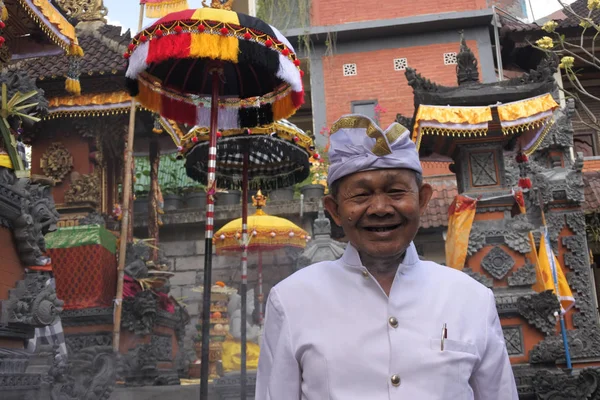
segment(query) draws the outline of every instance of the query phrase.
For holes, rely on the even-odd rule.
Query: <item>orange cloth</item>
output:
[[[449,219],[447,236],[445,245],[446,257],[446,265],[455,269],[462,270],[465,264],[470,232],[473,222],[475,216],[477,200],[458,194],[449,208]]]

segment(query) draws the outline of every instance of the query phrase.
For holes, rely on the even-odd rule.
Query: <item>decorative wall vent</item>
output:
[[[344,64],[343,67],[343,76],[356,76],[357,74],[357,65],[354,63],[350,64]]]
[[[443,58],[444,56],[444,65],[456,65],[457,63],[457,53],[455,52],[450,52],[448,53],[444,53]]]
[[[397,71],[405,71],[408,66],[407,58],[396,58],[398,59],[394,59],[394,70]]]

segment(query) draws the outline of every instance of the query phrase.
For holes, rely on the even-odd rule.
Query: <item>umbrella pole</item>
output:
[[[248,229],[247,225],[248,215],[248,184],[249,154],[245,150],[243,161],[242,196],[242,269],[241,303],[241,370],[241,400],[246,400],[247,352],[247,272],[248,250]]]
[[[158,252],[159,239],[159,216],[158,199],[159,187],[158,178],[160,159],[160,150],[158,140],[156,137],[152,137],[149,146],[150,172],[151,185],[150,188],[150,197],[148,213],[149,213],[148,224],[148,230],[149,236],[153,241],[153,246],[151,249],[151,259],[158,265],[159,251]]]
[[[135,125],[136,105],[136,100],[132,98],[131,103],[129,124],[124,165],[124,173],[122,190],[123,200],[120,240],[119,248],[117,286],[113,317],[113,350],[118,353],[120,346],[120,333],[122,310],[122,304],[124,277],[124,272],[126,255],[127,243],[133,241],[129,236],[130,229],[129,225],[133,225],[130,220],[131,218],[133,202],[132,195],[133,155]],[[138,31],[142,30],[144,11],[144,4],[140,4]]]
[[[212,241],[214,230],[214,196],[216,189],[215,175],[216,169],[216,158],[217,136],[219,90],[221,81],[219,68],[215,67],[210,71],[212,79],[211,116],[210,121],[208,174],[207,178],[208,190],[206,204],[205,241],[205,255],[203,289],[202,329],[201,370],[201,381],[200,400],[208,400],[208,392],[210,329],[210,314],[212,259],[213,244]]]
[[[259,324],[262,328],[264,318],[263,307],[263,276],[262,255],[262,251],[259,247],[258,260],[258,275],[259,297],[258,295],[259,303]]]

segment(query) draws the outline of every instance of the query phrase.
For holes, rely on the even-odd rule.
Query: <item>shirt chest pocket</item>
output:
[[[477,347],[471,343],[449,339],[445,339],[442,350],[441,338],[430,339],[430,350],[432,358],[434,361],[433,370],[435,370],[440,378],[440,389],[443,390],[444,398],[460,400],[465,399],[472,399],[472,389],[470,388],[469,381],[474,367],[478,359]]]

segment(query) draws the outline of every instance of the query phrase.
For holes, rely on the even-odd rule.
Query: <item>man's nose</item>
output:
[[[372,194],[369,206],[367,210],[367,214],[372,215],[381,216],[385,216],[390,215],[394,213],[394,209],[392,206],[392,202],[390,198],[385,194]]]

